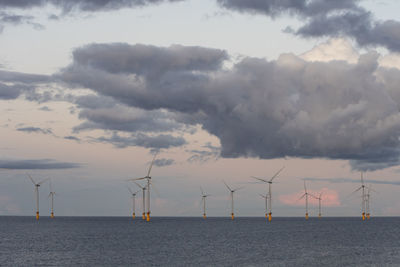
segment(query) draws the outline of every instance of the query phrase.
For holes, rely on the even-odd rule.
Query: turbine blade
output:
[[[224,180],[223,181],[223,182],[230,192],[231,191],[233,190],[228,186]]]
[[[204,196],[204,192],[201,186],[200,185],[200,189],[203,196]]]
[[[29,179],[30,179],[33,184],[36,185],[36,183],[33,179],[30,174],[27,174]]]
[[[139,188],[143,189],[146,187],[144,187],[138,183],[134,181],[133,181]]]
[[[304,189],[307,194],[307,192],[306,184],[305,180],[303,180],[304,184]]]
[[[364,184],[363,173],[361,171],[361,182],[363,186]]]
[[[236,188],[233,190],[235,192],[244,188],[245,188],[243,185],[242,187]]]
[[[54,191],[53,190],[52,185],[52,181],[50,178],[49,182],[50,192]]]
[[[361,190],[362,188],[363,187],[359,187],[359,188],[352,192],[350,195],[355,193]]]
[[[47,178],[43,180],[38,183],[38,185],[40,185],[44,183],[45,182],[51,178]]]
[[[127,186],[127,188],[132,195],[133,193],[133,192],[129,186]]]
[[[307,195],[305,194],[303,194],[297,201],[301,200],[302,199]]]
[[[158,153],[157,151],[154,155],[153,159],[151,163],[148,171],[147,176],[150,177],[150,173],[155,160]]]
[[[269,182],[272,182],[273,180],[274,179],[278,176],[281,171],[286,167],[284,166],[274,175],[273,176],[270,180]]]
[[[146,177],[143,177],[139,178],[135,178],[127,179],[127,181],[133,181],[142,180],[146,179]]]
[[[256,179],[263,182],[268,183],[268,181],[264,179],[258,177],[252,176],[251,177],[251,178]]]

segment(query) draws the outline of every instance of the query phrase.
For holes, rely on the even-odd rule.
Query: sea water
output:
[[[53,219],[42,217],[38,222],[32,217],[5,217],[0,217],[0,266],[400,266],[400,218],[372,218],[368,221],[363,221],[359,218],[311,218],[307,221],[303,218],[273,218],[273,222],[268,222],[263,218],[236,218],[233,222],[228,218],[168,218],[153,217],[151,222],[145,222],[140,218],[134,219],[127,217],[57,217]]]

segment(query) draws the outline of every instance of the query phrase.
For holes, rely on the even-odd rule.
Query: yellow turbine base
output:
[[[234,220],[234,213],[231,214],[231,219]]]
[[[146,216],[144,212],[142,215],[142,219],[145,220],[146,220]]]
[[[203,219],[206,219],[206,214],[203,214]]]
[[[150,212],[147,213],[146,221],[149,222],[150,220]]]
[[[265,216],[266,219],[268,219],[268,213],[266,213]]]
[[[268,220],[270,223],[272,219],[272,215],[271,211],[268,215]]]
[[[365,218],[366,220],[365,213],[362,213],[362,219],[364,222]]]
[[[36,212],[36,220],[39,220],[39,212]]]
[[[318,216],[320,219],[322,217],[320,213]]]
[[[53,218],[54,218],[54,213],[52,211],[50,217]]]
[[[136,216],[134,212],[133,212],[132,216],[134,220],[136,217]]]
[[[368,212],[367,214],[367,218],[369,221],[370,217],[370,214]]]
[[[309,218],[309,216],[307,212],[305,215],[305,219],[308,220]]]

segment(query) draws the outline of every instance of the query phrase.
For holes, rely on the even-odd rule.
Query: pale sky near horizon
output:
[[[62,15],[62,9],[54,6],[38,6],[31,9],[6,6],[8,1],[0,1],[0,24],[4,27],[0,38],[0,215],[34,215],[33,186],[25,174],[30,173],[36,180],[51,177],[56,193],[56,216],[129,216],[131,201],[126,179],[145,175],[154,150],[160,149],[158,166],[153,169],[154,182],[159,193],[152,193],[152,216],[201,216],[200,186],[211,195],[207,201],[209,216],[229,216],[228,192],[222,181],[237,187],[245,186],[234,196],[237,216],[264,216],[264,203],[258,194],[265,192],[267,186],[254,182],[249,176],[269,177],[285,165],[273,188],[273,216],[304,216],[304,201],[296,200],[302,195],[304,178],[311,192],[324,192],[323,213],[327,216],[360,216],[360,194],[350,194],[359,187],[360,170],[365,170],[364,176],[378,193],[372,195],[371,214],[381,216],[400,216],[399,180],[400,89],[396,79],[400,66],[400,27],[395,23],[400,22],[398,1],[359,1],[358,8],[372,12],[371,25],[380,25],[374,29],[340,29],[336,32],[328,27],[321,29],[314,25],[312,36],[282,32],[288,26],[296,30],[315,17],[306,11],[292,10],[272,17],[260,10],[258,14],[233,5],[223,8],[219,3],[232,1],[204,0],[183,1],[103,11],[76,11]],[[40,188],[41,215],[49,215],[48,183]],[[4,18],[5,14],[29,16],[25,22],[9,23]],[[366,14],[354,7],[322,15],[326,17],[349,12]],[[311,216],[317,215],[317,201],[311,200]],[[139,193],[136,213],[142,210]],[[47,18],[52,14],[60,15],[57,20]]]

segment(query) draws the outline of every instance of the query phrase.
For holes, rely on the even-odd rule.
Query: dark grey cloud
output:
[[[183,0],[2,0],[0,3],[0,9],[12,8],[15,9],[28,9],[38,7],[42,7],[46,5],[51,5],[57,8],[60,8],[65,13],[73,11],[88,11],[86,12],[104,11],[119,10],[117,9],[139,7],[149,5],[159,4],[165,2],[178,2]]]
[[[310,181],[320,182],[337,183],[353,183],[360,184],[361,182],[361,180],[359,179],[343,178],[303,178],[303,180]],[[368,179],[364,179],[364,183],[369,184],[374,184],[391,185],[395,185],[400,186],[400,182],[396,181],[384,180]]]
[[[47,106],[43,106],[38,109],[42,111],[46,111],[49,112],[53,110],[51,109]]]
[[[84,109],[79,114],[79,118],[85,120],[85,122],[75,127],[74,128],[74,132],[79,132],[85,130],[89,130],[98,129],[131,132],[163,132],[177,130],[184,128],[182,124],[178,123],[171,118],[171,114],[165,111],[156,110],[152,111],[147,111],[119,106],[112,108]]]
[[[4,100],[15,99],[23,95],[28,100],[41,102],[48,101],[51,97],[48,92],[39,93],[37,89],[40,88],[41,85],[50,83],[53,79],[49,76],[45,75],[40,75],[21,73],[17,72],[5,71],[0,70],[0,99],[6,99]]]
[[[186,143],[185,139],[181,137],[177,137],[170,135],[166,134],[154,135],[149,135],[141,133],[133,134],[127,137],[118,135],[117,133],[113,133],[112,137],[106,137],[94,138],[93,141],[97,142],[108,143],[112,143],[115,147],[119,148],[123,148],[131,146],[137,146],[146,148],[159,149],[166,149],[174,147],[179,147],[185,145]]]
[[[202,150],[188,150],[187,152],[191,154],[191,156],[186,160],[189,162],[197,162],[202,163],[207,162],[211,160],[216,160],[218,159],[220,155],[221,149],[220,147],[213,146],[209,143],[205,144],[207,145],[202,146]]]
[[[297,31],[289,27],[283,31],[293,33],[303,37],[342,36],[347,36],[355,39],[360,46],[383,46],[390,50],[400,52],[400,23],[394,20],[382,21],[375,20],[373,14],[360,6],[358,0],[341,0],[337,1],[327,0],[286,0],[282,1],[268,0],[263,1],[255,0],[249,0],[245,1],[237,0],[216,0],[222,7],[244,13],[260,14],[272,17],[276,17],[284,15],[292,15],[300,17],[304,24]]]
[[[144,54],[138,45],[132,46],[116,44],[95,44],[78,49],[79,53],[74,53],[74,62],[56,76],[71,87],[87,88],[127,106],[150,111],[167,110],[176,122],[191,125],[201,125],[204,130],[219,138],[221,145],[221,156],[230,158],[241,157],[258,157],[266,159],[290,157],[343,159],[350,160],[354,169],[382,168],[397,165],[400,153],[400,140],[399,89],[395,82],[400,76],[400,71],[378,68],[377,53],[369,53],[362,56],[356,65],[338,61],[326,62],[307,62],[292,54],[285,54],[275,61],[246,57],[229,69],[224,68],[223,63],[229,58],[224,51],[204,48],[195,50],[202,52],[188,58],[192,47],[175,46],[167,48],[150,47]],[[151,147],[137,135],[129,138],[115,137],[103,139],[121,147],[132,145]],[[210,67],[205,67],[204,61],[213,62]],[[179,64],[167,64],[168,60]],[[119,53],[119,57],[109,56]],[[185,144],[181,139],[179,145]]]
[[[49,169],[66,169],[77,168],[81,167],[81,164],[65,162],[60,162],[50,159],[28,160],[1,160],[0,158],[0,169],[19,170],[25,170],[32,169],[30,170],[40,169],[44,170]]]
[[[163,167],[168,166],[175,164],[175,161],[172,159],[167,159],[163,158],[161,159],[157,159],[154,161],[154,165],[159,167]]]
[[[80,142],[81,140],[81,139],[75,136],[65,136],[64,139],[69,140]]]
[[[45,129],[37,127],[23,127],[21,128],[17,128],[17,131],[29,133],[34,133],[49,134],[53,134],[52,130],[49,128]]]
[[[44,8],[47,6],[51,6],[60,11],[60,15],[53,14],[49,16],[49,20],[58,20],[63,17],[72,13],[89,12],[99,12],[114,11],[126,8],[136,8],[170,2],[179,2],[184,0],[0,0],[0,34],[6,25],[18,25],[25,24],[30,25],[36,29],[43,29],[44,26],[36,22],[36,18],[33,16],[22,15],[14,12],[25,11],[29,11],[33,8]]]

